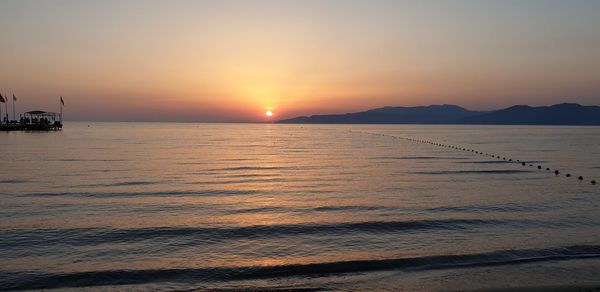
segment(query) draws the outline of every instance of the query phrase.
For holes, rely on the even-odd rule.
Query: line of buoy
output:
[[[427,140],[410,138],[377,133],[371,133],[367,132],[357,131],[357,132],[374,135],[385,136],[395,138],[403,139],[409,141],[432,145],[447,148],[469,152],[476,154],[490,157],[509,162],[513,162],[512,158],[502,157],[502,159],[500,155],[491,154],[482,152],[478,150],[446,144],[431,141]],[[516,160],[516,162],[522,164],[520,165],[525,166],[528,164],[525,162],[521,162],[521,160]],[[553,171],[556,176],[557,176],[561,173],[558,169]],[[580,181],[584,180],[584,176],[579,176],[576,178]],[[596,180],[591,180],[590,183],[595,186]],[[542,165],[538,165],[537,169],[541,170],[543,169]],[[571,177],[571,173],[567,173],[565,177]],[[529,164],[530,168],[534,166],[533,164]],[[550,168],[546,168],[546,171],[550,171]]]

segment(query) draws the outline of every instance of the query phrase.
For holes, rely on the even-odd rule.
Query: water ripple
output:
[[[600,258],[600,245],[581,245],[541,249],[501,250],[481,253],[425,256],[421,257],[346,261],[266,266],[254,266],[199,268],[128,270],[109,270],[59,273],[26,271],[0,271],[0,288],[4,290],[31,289],[46,289],[66,287],[81,287],[169,282],[194,283],[200,281],[214,282],[219,281],[278,278],[317,275],[326,275],[375,271],[396,270],[405,270],[409,271],[451,269],[508,265],[539,262],[593,258]]]

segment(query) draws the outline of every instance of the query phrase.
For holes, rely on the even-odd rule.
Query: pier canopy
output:
[[[24,113],[25,117],[29,116],[30,118],[34,118],[38,119],[42,118],[46,118],[50,120],[55,121],[58,116],[59,118],[60,114],[59,113],[42,111],[38,110],[36,110],[27,112]]]
[[[62,128],[62,117],[60,113],[43,111],[37,110],[25,112],[23,116],[20,121],[20,125],[24,126],[29,130],[54,130]]]

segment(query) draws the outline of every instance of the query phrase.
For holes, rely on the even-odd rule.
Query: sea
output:
[[[233,124],[183,123],[105,123],[67,122],[61,132],[0,132],[0,289],[122,290],[307,291],[446,291],[543,286],[600,285],[600,183],[592,184],[592,180],[600,181],[600,127],[546,126]]]

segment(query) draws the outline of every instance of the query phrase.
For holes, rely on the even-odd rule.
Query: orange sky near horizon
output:
[[[56,110],[59,96],[65,96],[65,118],[77,120],[156,121],[266,121],[302,115],[349,112],[384,106],[409,106],[448,103],[461,105],[471,109],[492,109],[515,104],[544,105],[561,102],[600,104],[600,2],[588,1],[383,1],[28,1],[7,0],[0,3],[4,16],[0,20],[0,94],[17,94],[19,111],[35,109]],[[270,118],[264,114],[268,109],[274,113]]]

